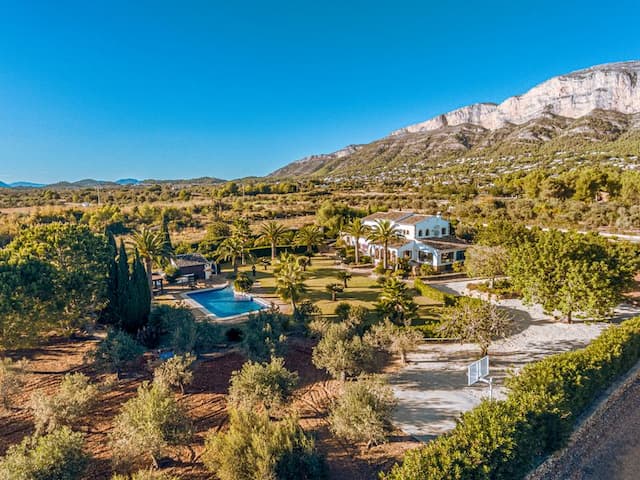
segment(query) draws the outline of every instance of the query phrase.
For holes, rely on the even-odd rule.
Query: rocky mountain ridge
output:
[[[593,142],[619,142],[629,155],[640,154],[640,143],[635,149],[633,140],[640,134],[640,60],[600,65],[552,78],[534,87],[523,95],[511,97],[499,104],[487,103],[474,104],[395,131],[388,136],[365,145],[353,145],[332,154],[310,156],[281,168],[271,175],[277,177],[307,175],[327,176],[357,170],[367,164],[367,170],[383,170],[388,167],[414,166],[429,163],[437,163],[443,158],[462,156],[510,155],[519,153],[532,154],[575,147],[584,150]]]

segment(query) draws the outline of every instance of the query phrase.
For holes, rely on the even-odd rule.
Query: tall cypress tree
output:
[[[167,216],[165,212],[163,212],[162,217],[161,229],[161,233],[163,240],[163,248],[166,254],[166,258],[171,258],[174,253],[174,249],[172,243],[168,225],[168,220]]]
[[[137,251],[136,252],[129,284],[128,307],[128,312],[126,324],[122,327],[129,332],[134,333],[146,325],[150,313],[151,293],[149,289],[146,271],[143,263]]]
[[[107,304],[103,311],[102,311],[100,319],[102,323],[110,324],[114,324],[118,322],[119,315],[118,304],[118,266],[116,260],[118,250],[114,236],[109,232],[107,232],[107,240],[111,254],[109,261],[107,278],[106,280],[107,284],[106,289]]]
[[[119,326],[127,331],[126,325],[128,322],[129,315],[130,277],[128,259],[125,247],[123,242],[121,242],[119,250],[117,265],[117,273],[116,306],[117,315]]]

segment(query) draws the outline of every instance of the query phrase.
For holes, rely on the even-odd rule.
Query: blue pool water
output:
[[[188,293],[188,296],[199,304],[205,309],[216,316],[222,318],[234,316],[259,310],[265,307],[261,304],[253,300],[240,300],[235,298],[232,287],[229,286],[222,289],[212,290],[201,292]]]

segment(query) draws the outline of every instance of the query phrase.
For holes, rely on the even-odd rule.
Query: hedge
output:
[[[443,479],[472,480],[509,480],[523,478],[548,455],[565,444],[578,416],[605,390],[640,359],[640,317],[610,327],[588,346],[582,349],[550,356],[540,361],[526,365],[519,374],[508,379],[509,394],[505,400],[497,401],[484,400],[480,405],[463,415],[454,430],[418,449],[407,452],[401,464],[395,465],[389,473],[379,475],[384,480],[438,480]]]
[[[423,296],[437,302],[441,303],[445,306],[454,306],[457,302],[457,297],[453,295],[445,293],[441,291],[430,285],[424,283],[419,277],[414,280],[414,288]]]

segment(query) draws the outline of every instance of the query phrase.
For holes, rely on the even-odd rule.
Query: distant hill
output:
[[[553,78],[544,82],[522,95],[512,97],[499,104],[485,103],[470,105],[400,129],[383,138],[364,145],[353,145],[333,153],[307,157],[282,167],[269,175],[276,178],[306,176],[313,176],[328,179],[357,178],[384,178],[410,180],[420,173],[432,175],[457,171],[460,176],[472,179],[474,175],[496,168],[504,172],[535,167],[538,160],[563,162],[563,158],[593,157],[638,163],[640,152],[640,60],[600,65]]]
[[[45,184],[36,183],[28,182],[24,182],[20,181],[22,182],[14,182],[9,185],[12,188],[40,188],[46,186]]]
[[[121,185],[137,185],[142,182],[139,181],[139,180],[131,178],[127,178],[123,179],[120,179],[115,181],[116,184]]]
[[[227,180],[211,177],[199,177],[201,178],[189,179],[163,180],[158,180],[150,179],[142,181],[137,179],[129,178],[120,179],[116,181],[107,181],[91,179],[85,179],[73,182],[62,181],[51,184],[43,184],[28,182],[16,182],[8,184],[0,181],[0,188],[36,188],[63,189],[90,188],[94,188],[98,186],[107,188],[112,187],[122,187],[144,185],[162,184],[177,185],[211,185],[225,182]]]

